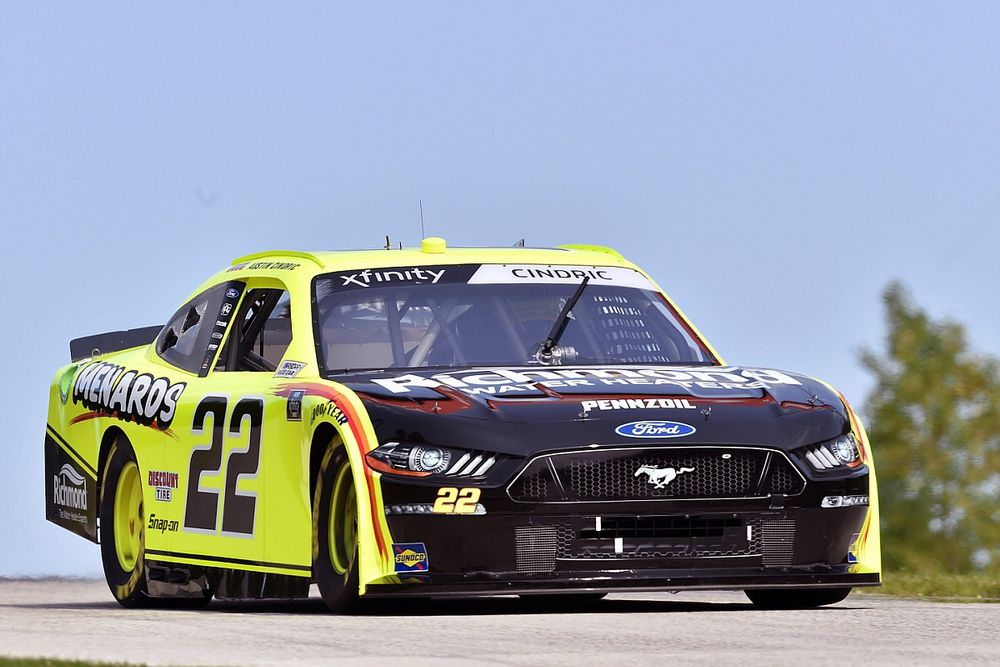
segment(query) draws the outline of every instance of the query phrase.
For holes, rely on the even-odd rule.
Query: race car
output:
[[[270,251],[239,258],[197,288],[165,325],[89,336],[70,342],[72,363],[59,370],[51,386],[45,441],[46,519],[99,544],[108,586],[120,605],[201,605],[219,599],[307,597],[313,582],[331,609],[349,612],[368,598],[518,595],[570,600],[616,592],[738,589],[760,607],[809,607],[839,602],[855,587],[880,584],[879,522],[875,469],[865,429],[842,395],[823,382],[786,371],[728,365],[648,275],[609,247],[574,245],[551,248],[451,248],[440,238],[426,238],[418,248],[331,252]]]

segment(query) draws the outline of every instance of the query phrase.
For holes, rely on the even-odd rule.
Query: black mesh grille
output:
[[[730,450],[685,448],[636,451],[595,452],[553,457],[553,462],[569,498],[586,501],[606,500],[712,498],[737,498],[757,495],[757,486],[765,453],[759,450]]]
[[[543,525],[541,526],[521,526],[515,528],[516,566],[518,572],[526,573],[552,572],[555,568],[557,546],[560,541],[559,534],[559,526],[553,525]]]
[[[784,456],[774,455],[772,459],[764,487],[766,493],[774,494],[795,495],[803,491],[805,483],[801,476],[793,470]]]
[[[597,449],[535,458],[509,488],[511,499],[522,502],[596,502],[645,500],[751,498],[772,495],[797,495],[804,490],[805,482],[782,454],[761,449],[693,446],[689,447],[662,447],[654,449]]]
[[[529,466],[516,482],[511,491],[513,496],[526,501],[532,501],[557,500],[561,498],[561,494],[545,459],[539,459]]]
[[[765,521],[762,528],[763,550],[763,566],[768,567],[788,567],[793,562],[795,546],[796,528],[794,520],[788,519],[776,519]]]

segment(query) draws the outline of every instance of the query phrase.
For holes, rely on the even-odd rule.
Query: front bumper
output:
[[[623,503],[531,504],[512,502],[504,488],[482,489],[483,515],[395,514],[387,517],[394,544],[422,545],[427,569],[417,572],[397,567],[397,575],[367,584],[366,595],[465,596],[529,593],[614,592],[659,590],[869,586],[880,584],[878,572],[860,572],[852,551],[868,511],[868,506],[820,508],[822,496],[868,493],[867,474],[845,479],[810,483],[802,495],[734,500],[684,501],[661,500]],[[385,504],[431,503],[439,489],[432,487],[382,479]]]

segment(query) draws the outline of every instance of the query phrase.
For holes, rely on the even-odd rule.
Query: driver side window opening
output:
[[[228,293],[235,293],[238,298],[243,283],[235,282],[227,282],[212,287],[193,298],[176,312],[162,329],[155,342],[156,354],[175,367],[194,373],[202,374],[211,335],[225,298]]]
[[[288,291],[280,289],[251,289],[247,294],[233,322],[229,336],[216,365],[216,371],[242,371],[275,372],[292,340],[290,297]]]

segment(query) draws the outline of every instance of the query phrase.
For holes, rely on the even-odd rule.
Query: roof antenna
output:
[[[424,227],[424,218],[422,206],[422,200],[418,199],[420,215],[421,233],[421,239],[426,238]]]
[[[525,246],[525,239],[523,238],[515,242],[512,247],[524,248]]]
[[[384,249],[386,250],[390,250],[391,248],[391,244],[389,235],[386,235],[385,239],[385,245]]]

